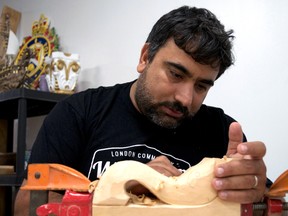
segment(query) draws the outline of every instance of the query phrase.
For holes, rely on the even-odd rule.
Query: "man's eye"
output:
[[[206,88],[208,87],[202,84],[198,84],[197,86],[196,84],[196,88],[200,91],[207,91],[208,88]]]
[[[181,76],[180,74],[173,71],[170,71],[171,76],[176,77],[174,78],[181,79],[182,78],[182,74]]]

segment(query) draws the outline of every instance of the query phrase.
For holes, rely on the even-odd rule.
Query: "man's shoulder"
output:
[[[130,89],[130,88],[133,83],[134,82],[128,82],[126,83],[116,84],[112,86],[100,86],[96,88],[90,88],[80,92],[78,92],[74,95],[78,95],[82,96],[84,95],[99,94],[117,92],[123,89]]]
[[[223,109],[219,107],[211,106],[203,104],[200,109],[199,112],[200,113],[204,113],[209,114],[209,113],[213,114],[217,113],[220,114],[224,114],[224,110]]]
[[[211,106],[210,106],[203,104],[200,109],[196,116],[198,116],[198,118],[205,118],[210,120],[215,119],[221,120],[221,121],[225,120],[226,121],[231,122],[235,121],[235,119],[229,115],[225,113],[223,109],[219,107]]]
[[[76,93],[67,98],[68,101],[80,101],[78,100],[85,102],[97,99],[97,98],[101,99],[101,101],[105,100],[117,95],[125,93],[130,91],[130,88],[133,82],[128,82],[126,83],[116,84],[112,86],[100,86],[96,88],[90,88]]]

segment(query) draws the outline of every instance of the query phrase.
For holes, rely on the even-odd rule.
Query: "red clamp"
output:
[[[266,203],[267,207],[266,210],[265,215],[269,216],[277,213],[279,215],[280,212],[282,215],[283,209],[283,203],[281,199],[272,199],[266,198]]]
[[[253,211],[254,213],[259,211],[263,212],[262,216],[270,216],[277,215],[281,215],[284,209],[282,200],[280,199],[272,199],[267,197],[263,200],[265,201],[260,203],[242,204],[241,207],[241,216],[253,216]]]
[[[91,216],[92,212],[92,205],[93,193],[89,193],[85,192],[86,193],[75,192],[71,190],[66,190],[64,197],[63,195],[62,203],[50,203],[42,205],[38,207],[36,212],[37,216],[47,216],[51,214],[59,216]]]

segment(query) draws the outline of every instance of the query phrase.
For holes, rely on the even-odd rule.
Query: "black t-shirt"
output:
[[[134,160],[146,163],[160,155],[164,155],[168,157],[175,167],[181,170],[186,170],[191,166],[195,165],[204,157],[223,157],[226,153],[228,142],[228,130],[230,123],[236,121],[224,113],[222,109],[203,105],[199,111],[192,120],[185,121],[181,126],[174,130],[162,128],[153,123],[135,109],[129,96],[132,81],[131,83],[119,84],[112,87],[100,87],[96,89],[91,89],[72,95],[66,99],[58,103],[46,118],[43,123],[32,149],[29,163],[59,163],[74,168],[87,176],[90,180],[94,180],[102,174],[109,166],[118,161],[127,160]]]

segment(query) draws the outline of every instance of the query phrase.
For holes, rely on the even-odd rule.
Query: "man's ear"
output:
[[[148,53],[149,43],[145,43],[141,50],[141,52],[139,62],[137,66],[137,71],[140,73],[142,73],[146,67],[148,63]]]

